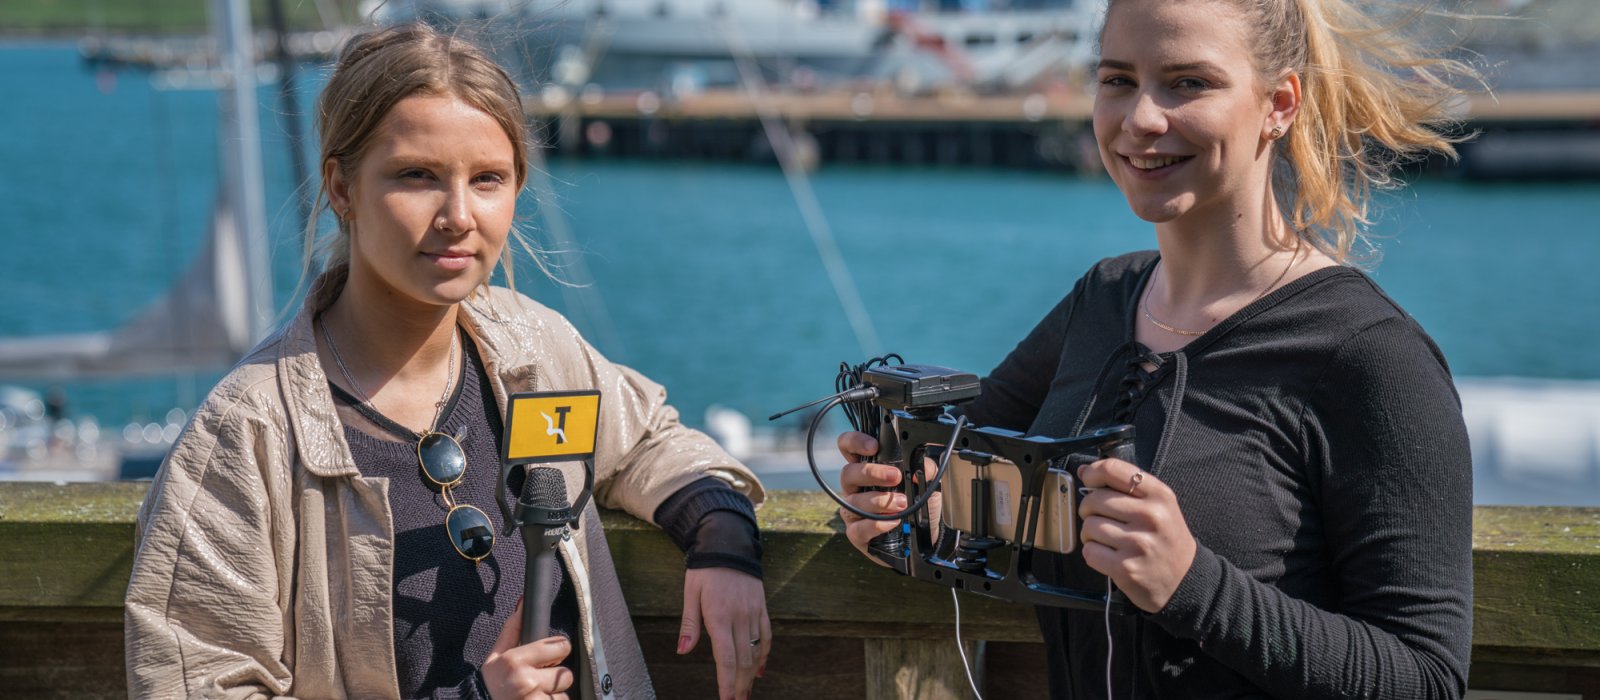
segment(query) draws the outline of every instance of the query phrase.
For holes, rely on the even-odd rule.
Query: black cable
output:
[[[903,358],[894,352],[884,356],[872,358],[861,364],[852,366],[846,362],[841,362],[839,372],[836,378],[836,391],[841,394],[864,385],[864,374],[870,369],[891,364],[904,364]],[[876,436],[881,428],[881,414],[866,400],[846,401],[843,408],[847,419],[854,430]]]
[[[813,448],[815,435],[822,418],[829,410],[842,404],[844,400],[840,394],[831,397],[826,406],[815,415],[808,430],[806,445],[806,454],[810,468],[815,480],[825,493],[843,508],[863,518],[879,521],[887,521],[900,520],[925,507],[937,489],[931,487],[916,501],[898,513],[888,514],[869,513],[851,504],[829,486],[826,479],[822,476],[815,460]],[[947,447],[941,456],[939,467],[932,484],[940,484],[948,466],[950,456],[954,451],[955,441],[966,424],[965,415],[958,418]]]

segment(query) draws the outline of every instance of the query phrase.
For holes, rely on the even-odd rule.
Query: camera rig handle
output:
[[[964,532],[931,520],[927,507],[908,514],[900,527],[869,542],[869,554],[901,574],[1006,601],[1044,606],[1131,612],[1131,606],[1121,592],[1107,598],[1106,591],[1079,590],[1043,582],[1034,573],[1037,538],[1046,480],[1072,502],[1067,525],[1067,551],[1077,551],[1077,507],[1083,500],[1077,468],[1106,456],[1134,463],[1133,426],[1120,425],[1069,438],[1044,438],[996,428],[970,427],[946,413],[946,408],[973,400],[979,393],[978,376],[926,364],[900,364],[871,369],[862,375],[862,382],[878,391],[872,402],[880,413],[877,462],[889,463],[902,472],[897,490],[912,504],[943,484],[928,484],[923,473],[923,457],[940,461],[942,479],[950,483],[944,467],[952,454],[995,468],[1016,468],[1021,476],[1014,540],[1005,540],[986,531],[990,510],[994,510],[994,493],[989,479],[971,478],[970,500],[971,532]],[[1000,572],[989,564],[997,554],[1006,561]]]
[[[1083,435],[1056,439],[997,428],[969,426],[964,416],[952,417],[946,410],[976,398],[982,389],[976,375],[933,365],[889,364],[881,357],[842,372],[839,393],[772,416],[770,420],[821,403],[828,405],[812,417],[807,440],[807,460],[820,488],[844,508],[865,519],[900,522],[896,528],[869,541],[868,555],[903,575],[1012,602],[1126,613],[1135,609],[1120,592],[1076,589],[1042,582],[1034,573],[1045,496],[1054,497],[1056,528],[1049,552],[1078,554],[1077,512],[1083,498],[1077,469],[1103,457],[1135,462],[1134,429],[1131,425],[1112,426]],[[818,468],[811,446],[823,416],[837,406],[844,406],[854,426],[874,431],[880,449],[870,461],[895,466],[902,476],[896,487],[870,489],[903,493],[908,507],[897,513],[870,513],[851,504],[828,484]],[[970,524],[965,532],[942,521],[933,523],[927,505],[934,494],[959,492],[948,469],[953,454],[977,467],[968,488]],[[1018,493],[1015,524],[1007,510],[1004,522],[1015,527],[1008,539],[988,530],[996,502],[1011,507],[1010,493],[997,493],[994,477],[999,470],[1016,469]],[[924,458],[937,459],[940,468],[930,483],[923,470]],[[945,515],[956,504],[944,502]]]
[[[992,502],[987,481],[975,479],[971,493],[974,532],[964,532],[931,521],[926,507],[908,516],[897,531],[899,542],[874,540],[868,548],[872,556],[902,574],[946,586],[1016,602],[1048,606],[1129,612],[1125,597],[1115,593],[1108,602],[1104,591],[1081,590],[1044,583],[1035,575],[1036,546],[1046,478],[1055,470],[1057,483],[1076,485],[1078,467],[1103,457],[1134,461],[1133,426],[1121,425],[1070,438],[1050,439],[997,428],[975,427],[962,430],[953,447],[965,457],[979,462],[997,457],[1009,462],[1021,473],[1023,488],[1018,505],[1016,539],[1002,540],[982,531]],[[945,446],[957,421],[947,415],[919,416],[903,410],[885,409],[878,459],[901,470],[900,490],[911,503],[933,486],[921,479],[923,457],[946,459],[951,446]],[[1002,571],[988,566],[998,549],[1008,554]],[[1064,497],[1080,502],[1083,497],[1076,487],[1063,485]],[[1076,552],[1076,523],[1072,524],[1073,548]],[[942,529],[939,539],[934,537],[935,526]]]

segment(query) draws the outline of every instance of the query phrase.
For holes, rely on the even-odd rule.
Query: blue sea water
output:
[[[598,316],[573,314],[606,353],[663,382],[691,424],[714,402],[760,417],[829,392],[838,361],[864,358],[780,171],[766,164],[593,161],[553,161],[554,207],[569,222],[596,284],[581,293],[603,302],[616,335],[603,333]],[[97,74],[83,67],[71,43],[0,45],[0,158],[7,185],[1,189],[0,337],[88,331],[115,327],[162,294],[184,270],[200,244],[216,187],[216,93],[154,89],[144,73]],[[811,181],[884,346],[913,360],[985,372],[1004,355],[1096,259],[1154,245],[1150,227],[1132,216],[1109,181],[1033,172],[827,166]],[[1475,184],[1434,176],[1390,195],[1376,228],[1385,257],[1371,273],[1439,342],[1457,375],[1600,379],[1600,278],[1591,270],[1600,256],[1600,182]],[[96,414],[104,425],[159,417],[169,408],[197,404],[216,375],[64,384],[73,411]],[[270,86],[260,90],[274,273],[282,307],[298,279],[301,244],[283,131]],[[559,309],[567,306],[559,290],[523,263],[518,288]],[[530,199],[524,201],[524,227],[536,231],[544,225]],[[320,79],[311,74],[301,100],[307,105]]]

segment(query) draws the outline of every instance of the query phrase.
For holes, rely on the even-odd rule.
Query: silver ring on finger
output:
[[[749,641],[750,647],[758,647],[762,640],[760,637],[755,637]]]

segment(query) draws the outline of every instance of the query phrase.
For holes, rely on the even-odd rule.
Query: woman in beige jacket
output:
[[[654,697],[593,504],[559,550],[558,592],[544,640],[518,646],[524,553],[521,542],[507,533],[495,495],[506,396],[519,391],[601,391],[594,501],[660,523],[686,551],[685,610],[679,654],[695,646],[703,628],[711,640],[722,697],[746,697],[771,648],[752,505],[764,496],[754,476],[700,433],[681,426],[660,385],[601,356],[560,315],[508,290],[487,286],[497,262],[507,262],[516,200],[525,180],[527,135],[514,83],[480,49],[414,24],[355,37],[341,58],[319,102],[323,180],[318,202],[332,208],[340,227],[323,245],[323,270],[297,316],[243,360],[208,396],[165,462],[140,513],[138,547],[126,603],[129,693],[136,697],[350,697],[637,698]],[[581,464],[558,464],[571,495],[583,486]]]

